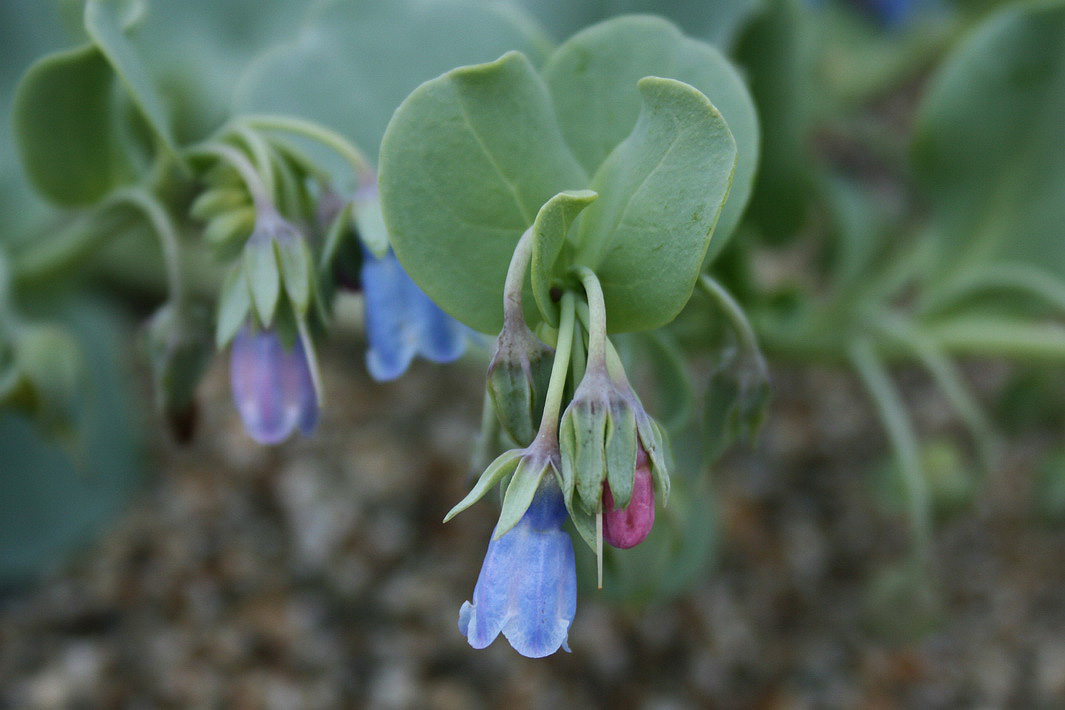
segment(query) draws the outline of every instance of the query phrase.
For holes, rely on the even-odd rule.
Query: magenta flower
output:
[[[644,540],[652,529],[655,518],[655,496],[649,457],[640,445],[637,450],[636,467],[631,498],[627,506],[622,508],[615,508],[615,502],[607,480],[603,482],[603,535],[604,541],[616,548],[626,549],[636,546]]]

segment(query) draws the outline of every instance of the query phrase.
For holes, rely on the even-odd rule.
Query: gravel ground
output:
[[[521,658],[501,639],[484,651],[473,651],[456,629],[457,609],[472,591],[496,511],[485,502],[445,526],[438,521],[464,493],[468,450],[479,419],[481,380],[478,366],[445,368],[421,363],[396,384],[376,385],[363,374],[360,350],[353,342],[326,351],[328,403],[318,434],[271,449],[257,447],[241,431],[220,366],[206,381],[199,438],[189,447],[176,447],[160,436],[153,450],[157,473],[125,515],[93,546],[36,588],[0,601],[0,708],[297,708],[547,708],[749,708],[763,710],[818,708],[1065,708],[1065,530],[1032,523],[1030,482],[1036,453],[1048,444],[1037,437],[1011,443],[967,510],[937,528],[930,580],[906,585],[906,519],[877,505],[867,474],[884,458],[886,443],[865,400],[850,377],[832,371],[776,371],[776,399],[757,451],[733,453],[714,470],[721,538],[717,563],[690,593],[650,609],[617,609],[594,593],[581,595],[570,641],[573,652],[535,661]],[[902,376],[925,433],[952,433],[954,424],[919,377]]]

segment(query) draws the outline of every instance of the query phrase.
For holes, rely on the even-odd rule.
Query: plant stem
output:
[[[759,345],[757,336],[743,309],[727,290],[718,282],[707,274],[701,274],[699,284],[702,289],[717,305],[725,316],[740,339],[742,347],[756,356],[762,369],[767,370]]]
[[[194,155],[208,155],[222,160],[227,163],[238,172],[252,198],[253,203],[257,212],[274,208],[271,196],[263,180],[247,157],[239,150],[223,143],[211,142],[190,149],[190,153]]]
[[[368,159],[350,142],[340,134],[317,123],[296,117],[275,115],[247,115],[238,119],[247,125],[264,129],[283,131],[302,135],[327,146],[347,160],[354,170],[361,184],[376,181],[376,173]]]
[[[558,421],[560,414],[564,389],[570,362],[570,354],[575,328],[575,298],[572,292],[568,291],[562,296],[561,307],[561,316],[555,355],[553,363],[541,421],[537,437],[557,438]]]
[[[237,124],[232,129],[234,135],[246,145],[254,161],[257,174],[261,177],[266,195],[276,195],[276,183],[273,165],[270,155],[270,150],[261,136],[255,131],[244,125]]]
[[[1065,287],[1060,278],[1038,267],[1015,264],[999,264],[988,266],[973,274],[957,280],[931,296],[919,311],[924,315],[941,312],[961,302],[982,292],[995,291],[1014,291],[1026,294],[1042,301],[1065,314]]]
[[[159,241],[165,267],[169,294],[169,301],[177,307],[184,302],[184,288],[182,279],[181,250],[177,234],[172,221],[157,198],[142,187],[131,187],[117,191],[108,202],[115,205],[123,203],[141,211],[150,224]]]
[[[606,367],[606,349],[607,333],[605,300],[601,286],[597,277],[593,271],[585,266],[579,266],[573,270],[580,278],[587,299],[589,314],[589,332],[588,355],[587,362],[591,368]]]
[[[891,442],[902,476],[908,499],[909,515],[918,561],[927,562],[930,553],[931,535],[931,512],[926,483],[922,470],[919,453],[918,440],[904,405],[891,381],[890,377],[869,339],[864,337],[853,340],[848,349],[849,357],[872,399]]]
[[[524,323],[523,296],[525,276],[532,256],[533,232],[531,227],[523,233],[516,246],[509,264],[504,286],[504,300],[503,304],[504,320],[504,329],[508,327],[516,327],[516,322]]]

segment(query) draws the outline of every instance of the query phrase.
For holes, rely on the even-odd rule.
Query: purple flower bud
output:
[[[576,574],[574,552],[570,536],[561,529],[567,515],[561,491],[553,476],[545,476],[529,508],[519,522],[504,535],[491,541],[474,591],[473,602],[465,602],[461,607],[458,626],[472,647],[480,649],[492,643],[501,631],[516,651],[530,659],[547,656],[562,648],[568,652],[567,636],[576,612]]]
[[[450,362],[461,356],[466,346],[467,328],[441,310],[409,277],[391,250],[380,260],[365,250],[361,276],[365,305],[365,317],[368,342],[367,365],[371,376],[378,381],[394,380],[405,372],[417,353],[436,363]]]
[[[651,531],[655,518],[655,493],[650,467],[650,459],[641,445],[637,450],[636,467],[631,498],[627,507],[615,508],[614,498],[607,481],[603,482],[603,540],[616,548],[626,549],[634,547],[643,541]]]
[[[288,438],[298,425],[303,434],[310,433],[316,424],[318,415],[318,403],[310,368],[301,339],[297,338],[294,347],[286,351],[276,331],[268,330],[254,332],[246,325],[234,339],[231,351],[231,386],[234,400],[248,434],[261,444],[276,444]]]

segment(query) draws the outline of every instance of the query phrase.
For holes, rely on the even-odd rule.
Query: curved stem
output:
[[[942,311],[982,292],[991,291],[1014,291],[1024,293],[1043,301],[1059,311],[1065,314],[1065,285],[1060,278],[1037,267],[1012,264],[990,265],[972,275],[944,288],[939,294],[933,295],[921,309],[922,314],[926,315]]]
[[[181,265],[181,252],[177,233],[169,216],[158,199],[149,193],[144,188],[132,187],[117,191],[109,202],[115,204],[125,204],[138,209],[149,222],[159,241],[165,267],[169,294],[169,301],[176,305],[184,303],[184,290]]]
[[[586,266],[575,267],[574,272],[579,276],[586,295],[589,313],[589,329],[588,362],[591,367],[604,367],[606,363],[606,349],[607,333],[605,300],[600,282],[594,272]]]
[[[979,403],[966,385],[954,364],[938,345],[911,324],[898,317],[887,314],[876,324],[884,333],[904,343],[922,363],[968,429],[986,469],[992,468],[994,461],[995,437],[994,428]]]
[[[570,362],[570,352],[574,335],[575,317],[575,298],[572,292],[567,291],[563,296],[561,304],[561,316],[556,349],[539,430],[537,437],[556,437],[564,389]]]
[[[504,287],[504,329],[518,322],[524,323],[524,316],[522,304],[525,276],[532,256],[533,232],[531,227],[523,233],[515,248],[507,272]]]
[[[723,286],[709,275],[703,273],[699,280],[699,284],[703,291],[714,301],[725,316],[740,339],[742,346],[749,351],[756,354],[764,370],[764,362],[755,332],[741,306]]]
[[[1043,359],[1060,362],[1065,359],[1065,327],[1052,323],[1024,322],[998,317],[968,317],[925,325],[922,331],[946,352],[1026,359]]]
[[[916,556],[919,560],[926,561],[930,553],[931,535],[931,513],[927,488],[920,461],[918,440],[907,412],[883,364],[867,338],[858,338],[848,346],[848,356],[872,399],[891,442],[902,476],[908,499],[909,515],[914,538]]]
[[[272,209],[273,202],[263,180],[247,157],[240,151],[224,143],[212,142],[188,149],[192,155],[205,155],[221,159],[237,171],[249,192],[257,211]]]
[[[255,165],[257,174],[262,178],[264,188],[267,195],[277,195],[274,169],[270,154],[270,150],[263,138],[256,132],[245,125],[236,124],[232,128],[234,135],[246,145],[251,155]]]
[[[270,130],[276,130],[299,134],[326,145],[347,160],[354,170],[360,183],[376,181],[376,173],[368,159],[350,142],[340,134],[317,123],[296,117],[276,115],[246,115],[238,119],[247,125]]]

